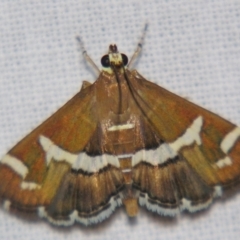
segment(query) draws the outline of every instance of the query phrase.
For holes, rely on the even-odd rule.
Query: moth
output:
[[[108,54],[101,58],[103,69],[94,83],[84,82],[80,91],[76,95],[54,114],[12,148],[0,161],[0,197],[4,208],[8,210],[15,209],[22,211],[36,212],[40,217],[45,218],[52,224],[68,226],[76,222],[86,225],[97,224],[110,216],[117,207],[124,206],[128,216],[133,217],[137,215],[139,205],[164,216],[174,216],[183,211],[195,212],[207,208],[212,202],[214,198],[221,196],[223,191],[238,183],[240,176],[240,128],[217,115],[194,104],[178,96],[147,80],[135,70],[129,70],[127,56],[119,52],[116,45],[110,45]]]

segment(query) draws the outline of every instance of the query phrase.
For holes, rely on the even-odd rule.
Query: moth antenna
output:
[[[148,23],[146,22],[143,29],[141,37],[137,45],[137,47],[130,60],[128,64],[128,68],[131,68],[134,62],[138,57],[142,49],[143,41],[144,41],[148,26]]]
[[[87,62],[89,63],[97,74],[98,75],[100,74],[100,70],[88,54],[84,46],[83,42],[79,36],[77,36],[76,39],[78,42],[83,56],[86,61]]]

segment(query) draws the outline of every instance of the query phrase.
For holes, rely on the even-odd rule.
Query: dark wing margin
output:
[[[122,202],[119,194],[122,189],[123,185],[122,186],[123,181],[121,171],[111,166],[108,166],[98,172],[90,174],[72,170],[72,171],[66,173],[62,178],[61,184],[50,204],[45,207],[41,206],[38,210],[39,216],[46,218],[52,223],[56,225],[62,225],[67,226],[72,225],[75,221],[85,225],[95,224],[100,222],[109,217],[116,208],[122,205]]]

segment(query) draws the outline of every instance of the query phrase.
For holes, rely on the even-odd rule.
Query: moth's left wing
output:
[[[6,209],[15,209],[26,211],[38,212],[39,215],[48,219],[51,223],[62,225],[70,225],[77,221],[86,225],[99,222],[109,216],[117,206],[122,205],[118,194],[123,184],[121,171],[106,161],[112,156],[101,155],[99,156],[89,156],[85,148],[98,131],[98,117],[96,114],[96,90],[94,84],[90,86],[85,84],[82,90],[47,120],[22,140],[3,157],[0,163],[0,198]]]
[[[131,89],[134,98],[144,117],[162,141],[157,148],[138,151],[133,157],[133,180],[134,186],[140,190],[140,194],[139,203],[145,206],[149,209],[165,215],[175,215],[180,210],[186,209],[192,212],[205,208],[210,204],[215,196],[221,195],[222,189],[237,183],[240,179],[240,128],[220,117],[146,80],[137,71],[127,72]]]

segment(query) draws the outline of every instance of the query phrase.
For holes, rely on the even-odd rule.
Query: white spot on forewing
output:
[[[156,165],[161,164],[165,162],[170,159],[172,159],[178,155],[178,151],[183,147],[185,146],[189,146],[195,142],[199,145],[201,144],[200,132],[202,127],[203,121],[201,116],[200,116],[194,120],[191,126],[187,129],[185,133],[172,143],[164,143],[160,145],[157,149],[151,150],[147,150],[143,149],[134,154],[132,158],[132,166],[134,166],[143,161],[147,162],[153,165]]]
[[[98,156],[91,156],[87,155],[84,151],[78,154],[73,154],[66,151],[55,145],[51,140],[44,136],[40,136],[39,141],[43,148],[46,153],[46,161],[48,165],[53,158],[56,161],[64,161],[68,163],[73,167],[71,168],[78,170],[80,169],[89,173],[96,172],[105,167],[109,164],[118,167],[120,167],[118,159],[116,156],[107,154],[103,154]]]
[[[120,154],[122,155],[117,155],[117,158],[121,160],[121,159],[130,158],[134,155],[132,154]]]
[[[230,132],[226,135],[222,141],[220,146],[223,151],[223,152],[227,154],[229,151],[235,144],[237,140],[240,136],[240,127],[237,127],[235,128]]]
[[[108,128],[107,130],[110,131],[118,131],[123,130],[130,129],[134,128],[134,124],[128,123],[129,124],[119,125],[114,125]]]
[[[5,200],[3,203],[3,208],[7,211],[9,211],[11,206],[11,202],[9,200]]]
[[[66,151],[55,145],[50,139],[46,137],[41,135],[39,138],[39,141],[42,146],[43,149],[46,153],[46,161],[48,166],[50,162],[54,157],[54,160],[59,161],[65,161],[69,163],[71,166],[75,162],[78,156],[77,154],[73,154]]]
[[[37,190],[41,188],[41,185],[38,184],[34,182],[22,181],[21,185],[20,185],[23,190]]]
[[[8,154],[2,158],[1,163],[8,166],[9,167],[13,170],[24,179],[28,173],[29,172],[28,169],[24,163],[15,157],[12,156]],[[22,181],[20,187],[23,189],[33,190],[34,189],[40,189],[41,187],[40,185],[34,182],[32,182]]]
[[[215,163],[218,168],[222,168],[226,166],[228,166],[232,164],[232,161],[230,157],[228,156],[224,157],[224,158],[219,160]]]
[[[109,217],[117,207],[122,205],[122,202],[120,198],[114,199],[117,197],[112,197],[109,202],[110,206],[106,209],[104,209],[97,214],[97,215],[90,217],[80,217],[78,214],[77,210],[75,210],[69,215],[69,219],[67,220],[59,220],[55,219],[48,215],[47,210],[46,212],[45,207],[42,206],[38,208],[38,213],[39,217],[44,218],[45,218],[51,223],[55,225],[62,226],[69,226],[73,224],[74,224],[75,221],[80,223],[86,226],[93,224],[95,224],[101,222],[105,219]]]
[[[12,156],[8,154],[6,155],[2,158],[1,163],[8,166],[9,167],[15,172],[23,178],[25,178],[28,173],[28,169],[26,165],[24,165],[24,163],[15,157]]]
[[[202,127],[203,121],[203,120],[202,116],[199,116],[199,117],[195,119],[191,126],[186,130],[186,132],[175,141],[174,142],[169,144],[169,145],[174,151],[178,152],[182,147],[191,145],[192,144],[195,142],[199,145],[201,144],[200,132]]]

